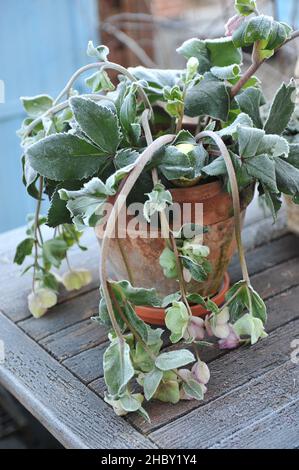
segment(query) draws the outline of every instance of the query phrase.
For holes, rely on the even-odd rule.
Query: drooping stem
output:
[[[187,299],[187,291],[183,274],[181,262],[175,240],[171,233],[167,218],[164,211],[160,211],[159,214],[161,225],[161,233],[164,239],[169,241],[170,245],[172,248],[175,256],[180,288],[183,300],[190,316],[192,316],[191,308]],[[152,135],[150,129],[147,112],[145,111],[142,117],[142,124],[145,134],[147,145],[149,145],[153,142]],[[159,182],[157,170],[155,167],[152,171],[152,176],[153,184],[155,185]]]
[[[106,225],[106,229],[102,241],[102,260],[100,270],[100,275],[101,285],[106,302],[108,312],[112,322],[113,328],[117,327],[116,334],[119,329],[114,313],[108,285],[107,267],[106,265],[109,254],[110,239],[114,236],[115,228],[119,215],[124,206],[125,206],[127,197],[134,186],[140,175],[147,164],[151,159],[155,152],[165,145],[171,142],[175,136],[171,135],[166,135],[158,138],[148,147],[144,151],[138,158],[134,167],[130,174],[128,176],[116,200]]]
[[[38,237],[40,228],[39,227],[39,218],[41,206],[44,180],[42,176],[40,176],[39,181],[38,201],[36,206],[34,224],[34,266],[32,284],[32,289],[34,292],[35,288],[35,283],[36,271],[38,263],[38,248],[39,244]]]
[[[242,226],[241,213],[239,191],[237,180],[233,164],[227,148],[222,140],[215,132],[211,131],[204,131],[196,136],[196,140],[200,140],[206,137],[208,137],[212,139],[218,147],[225,161],[231,187],[232,196],[234,212],[235,224],[235,234],[239,255],[243,278],[247,285],[250,285],[250,280],[247,267],[244,249],[243,247],[241,234]]]
[[[152,110],[151,105],[145,92],[141,85],[139,85],[138,81],[126,68],[119,65],[111,62],[107,62],[103,61],[104,62],[98,62],[86,65],[77,70],[72,76],[65,87],[58,96],[54,102],[54,106],[59,102],[61,98],[67,94],[72,87],[75,82],[78,78],[81,75],[87,71],[95,68],[103,70],[109,69],[114,70],[125,76],[134,83],[138,84],[138,89],[140,96],[144,102],[146,108]]]

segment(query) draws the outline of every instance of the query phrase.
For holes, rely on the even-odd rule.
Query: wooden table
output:
[[[0,381],[66,448],[146,448],[150,449],[161,448],[299,448],[299,365],[291,362],[292,342],[299,337],[299,239],[289,234],[251,251],[248,260],[253,284],[266,300],[269,312],[268,330],[270,337],[250,348],[243,348],[230,352],[205,350],[201,358],[208,362],[211,370],[209,389],[204,402],[182,402],[176,406],[157,402],[146,405],[152,420],[150,425],[134,414],[124,418],[115,416],[112,410],[103,400],[105,387],[103,382],[102,357],[107,341],[105,329],[91,322],[90,317],[97,312],[99,298],[97,272],[98,268],[98,248],[92,232],[89,238],[90,250],[86,253],[74,252],[73,263],[77,266],[88,266],[94,272],[94,281],[86,290],[75,293],[62,292],[59,304],[46,316],[39,320],[32,319],[27,307],[27,296],[30,289],[30,276],[19,277],[20,268],[11,263],[16,243],[23,238],[24,229],[0,235],[0,338],[5,344],[6,360],[0,367]],[[233,282],[240,277],[238,262],[234,260],[230,269]]]

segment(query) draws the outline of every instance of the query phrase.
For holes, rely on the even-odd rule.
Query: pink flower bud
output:
[[[218,342],[220,350],[221,349],[234,349],[238,347],[239,345],[240,339],[230,324],[229,325],[229,334],[226,338],[222,339]]]
[[[200,383],[204,385],[205,385],[209,382],[210,378],[210,372],[208,367],[207,364],[201,361],[198,361],[197,363],[193,365],[191,371],[195,380]]]
[[[205,324],[203,319],[201,318],[196,317],[192,316],[190,319],[186,330],[184,336],[185,339],[193,338],[195,340],[203,340],[205,335]]]
[[[236,14],[231,18],[230,18],[225,26],[225,35],[228,36],[232,36],[233,34],[245,20],[244,16]]]

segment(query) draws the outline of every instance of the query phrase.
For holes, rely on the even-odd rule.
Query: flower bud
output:
[[[187,341],[189,338],[193,338],[194,340],[198,340],[200,341],[204,339],[205,333],[205,323],[203,319],[201,318],[196,317],[192,316],[189,320],[189,322],[186,330],[184,336],[184,337]]]
[[[62,276],[62,282],[65,287],[68,291],[74,290],[78,290],[87,285],[91,282],[92,278],[90,271],[84,269],[81,269],[77,270],[72,270],[66,273]]]
[[[235,332],[233,328],[229,323],[229,335],[225,338],[220,340],[218,343],[220,349],[234,349],[238,347],[240,342],[240,339],[236,332]]]
[[[228,21],[225,26],[225,35],[228,36],[232,36],[233,34],[245,20],[244,16],[240,15],[236,14],[238,15],[235,15],[231,18]]]
[[[220,339],[225,339],[229,335],[230,331],[228,324],[230,316],[229,314],[229,310],[230,309],[226,308],[222,310],[220,314],[214,316],[206,317],[205,323],[208,334],[211,336],[213,335]]]
[[[53,307],[57,302],[57,296],[55,292],[47,288],[40,288],[30,293],[28,297],[28,306],[30,311],[35,318],[39,318],[43,316],[47,312],[48,308]]]
[[[202,361],[198,361],[197,363],[193,365],[191,371],[195,380],[200,383],[204,385],[205,385],[209,382],[210,378],[210,372],[208,367],[207,364]]]

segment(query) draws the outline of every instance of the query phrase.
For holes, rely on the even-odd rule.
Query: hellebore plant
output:
[[[187,59],[186,70],[158,70],[141,67],[126,69],[107,60],[109,50],[104,46],[95,47],[90,42],[87,53],[97,61],[78,70],[55,100],[46,95],[21,99],[28,115],[20,131],[23,150],[23,180],[28,192],[38,202],[35,216],[29,218],[27,237],[17,248],[15,262],[21,265],[30,254],[34,261],[24,270],[33,269],[33,288],[28,300],[29,308],[34,316],[39,317],[55,304],[60,282],[68,289],[78,289],[90,282],[90,272],[72,269],[61,278],[57,271],[73,246],[79,245],[83,227],[106,223],[102,244],[101,293],[98,321],[109,329],[110,344],[104,355],[104,375],[108,391],[105,399],[119,415],[137,411],[148,419],[143,403],[152,399],[176,403],[181,399],[203,399],[210,376],[208,366],[200,360],[200,348],[212,346],[207,338],[216,336],[220,349],[232,349],[243,343],[254,343],[265,337],[266,309],[264,302],[251,286],[241,240],[241,222],[239,192],[249,186],[257,185],[261,196],[270,208],[274,218],[281,205],[282,192],[299,201],[299,144],[289,144],[283,135],[293,113],[295,105],[296,89],[294,81],[282,85],[274,98],[266,120],[262,119],[260,109],[265,103],[260,81],[254,74],[263,63],[285,44],[298,36],[289,26],[259,13],[254,0],[235,0],[237,14],[226,26],[226,37],[212,40],[189,39],[177,51]],[[190,237],[171,231],[164,211],[172,202],[170,188],[199,185],[219,179],[233,199],[236,238],[244,278],[228,291],[225,306],[219,307],[210,299],[188,291],[186,285],[191,278],[201,284],[210,272],[209,247],[202,244],[196,236]],[[155,290],[135,286],[128,280],[114,281],[108,278],[106,268],[110,239],[119,214],[127,199],[144,203],[144,217],[148,221],[158,212],[166,247],[159,258],[165,277],[178,280],[178,291],[161,300]],[[163,329],[150,327],[137,316],[134,308],[141,305],[166,308],[166,328],[173,344],[185,344],[185,348],[161,352]],[[86,81],[92,93],[80,96],[72,86],[83,72],[95,71]],[[242,50],[252,46],[252,65],[242,74]],[[205,320],[192,315],[191,304],[200,304],[210,311]],[[184,116],[197,118],[197,136],[184,129]],[[44,194],[51,200],[47,218],[39,215]],[[55,229],[53,239],[43,241],[42,228],[45,224]],[[104,208],[107,200],[117,200],[107,221],[104,217]],[[119,72],[119,83],[115,89],[108,76],[107,69]],[[194,354],[188,349],[192,345]]]

